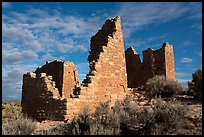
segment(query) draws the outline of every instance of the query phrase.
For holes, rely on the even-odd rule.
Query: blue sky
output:
[[[125,49],[131,46],[139,53],[142,60],[142,51],[148,48],[159,49],[164,42],[168,41],[174,48],[175,63],[176,77],[179,82],[185,82],[192,79],[191,75],[194,71],[202,66],[202,2],[144,2],[74,2],[58,2],[60,3],[52,2],[3,2],[2,5],[2,99],[21,99],[22,81],[23,74],[33,70],[45,64],[45,61],[52,61],[55,59],[60,59],[64,61],[73,61],[78,69],[80,82],[84,79],[89,70],[87,58],[88,58],[90,46],[90,39],[102,26],[106,19],[119,15],[121,17]]]

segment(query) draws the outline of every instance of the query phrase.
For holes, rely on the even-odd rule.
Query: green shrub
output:
[[[164,97],[168,98],[166,97],[173,97],[178,93],[182,92],[183,90],[183,89],[179,82],[173,80],[169,80],[167,79],[163,76],[156,76],[154,77],[153,78],[148,80],[146,84],[146,91],[153,97],[157,96],[155,97],[161,96],[162,98]]]
[[[11,121],[6,121],[2,126],[2,134],[5,135],[29,135],[33,134],[34,130],[35,132],[36,126],[36,122],[28,118],[25,118],[21,116],[21,117],[16,118],[18,119],[9,120]]]
[[[188,82],[188,89],[187,93],[194,96],[196,98],[200,98],[201,100],[202,96],[202,69],[199,69],[195,71],[192,75],[192,81],[190,82]]]

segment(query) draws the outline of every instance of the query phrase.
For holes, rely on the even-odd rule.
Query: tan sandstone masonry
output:
[[[145,86],[145,84],[147,81],[149,79],[157,75],[163,75],[168,79],[176,80],[175,76],[174,61],[173,46],[171,45],[167,42],[165,42],[161,48],[157,50],[154,50],[150,48],[146,49],[148,50],[143,51],[143,62],[140,61],[140,57],[132,47],[128,48],[125,52],[126,56],[126,61],[127,65],[126,66],[128,78],[128,87],[132,87],[130,88]]]
[[[75,87],[76,86],[74,85],[79,86],[78,73],[78,71],[75,66],[73,62],[65,62],[58,60],[56,60],[52,62],[46,62],[46,64],[45,65],[41,67],[36,69],[35,73],[38,75],[41,73],[46,73],[47,75],[51,75],[56,83],[56,87],[58,88],[60,96],[65,98],[69,97]]]
[[[97,98],[95,99],[100,100],[110,100],[110,99],[112,95],[112,101],[113,101],[121,95],[121,98],[125,92],[126,94],[127,88],[127,82],[126,65],[124,49],[124,44],[122,30],[121,25],[121,21],[119,16],[115,17],[117,18],[112,18],[107,20],[103,26],[91,39],[91,51],[89,56],[88,59],[90,66],[90,71],[86,78],[83,82],[83,87],[87,86],[88,87],[94,87],[94,94]],[[86,92],[91,92],[89,91],[83,91]]]
[[[44,66],[37,68],[35,72],[29,72],[23,75],[22,98],[22,105],[23,113],[40,121],[48,119],[53,120],[70,120],[77,115],[86,105],[93,112],[100,102],[109,101],[111,106],[115,103],[116,100],[122,100],[127,95],[132,96],[127,87],[134,87],[144,85],[146,81],[156,75],[164,75],[170,79],[175,79],[174,62],[173,47],[167,43],[164,43],[161,49],[155,51],[149,48],[143,52],[143,62],[141,62],[139,56],[133,48],[129,48],[125,51],[120,17],[118,15],[117,17],[108,19],[99,31],[91,38],[90,54],[88,58],[90,70],[80,86],[78,78],[78,72],[73,63],[56,60],[52,62],[47,62]]]
[[[30,116],[39,120],[51,119],[52,120],[63,120],[70,119],[77,115],[81,111],[83,107],[88,106],[92,112],[94,111],[96,106],[101,102],[105,101],[109,101],[112,106],[116,100],[120,100],[124,98],[128,93],[127,88],[127,79],[124,46],[120,17],[118,15],[116,18],[112,18],[107,20],[100,30],[91,38],[91,50],[88,59],[90,66],[90,71],[86,78],[83,82],[81,87],[79,87],[78,80],[78,74],[76,69],[73,63],[69,62],[55,61],[47,63],[40,68],[36,69],[35,73],[30,73],[24,74],[23,79],[23,85],[22,102],[23,112]],[[81,92],[80,94],[76,94],[75,91]],[[51,81],[48,80],[52,77]]]
[[[67,102],[66,98],[70,97],[70,94],[72,94],[74,89],[78,86],[79,86],[78,73],[77,69],[75,67],[74,63],[70,62],[63,62],[59,60],[56,60],[52,62],[46,62],[46,64],[45,65],[41,67],[36,69],[35,73],[28,73],[23,75],[22,100],[22,105],[23,113],[30,117],[36,118],[39,121],[47,119],[58,120],[64,120],[67,112],[67,106],[66,102]]]
[[[72,117],[78,114],[83,107],[88,106],[91,111],[95,110],[96,106],[98,106],[100,102],[109,101],[111,106],[115,103],[116,100],[122,100],[128,93],[127,86],[127,82],[126,65],[125,58],[124,45],[121,25],[121,21],[119,16],[115,17],[117,18],[112,18],[107,20],[100,30],[91,38],[91,45],[90,50],[91,48],[90,54],[88,58],[90,69],[89,74],[87,74],[86,79],[83,80],[80,93],[79,98],[69,98],[67,102],[67,108],[68,106],[67,114],[68,112],[67,118]]]
[[[29,72],[29,73],[23,75],[22,100],[21,104],[22,106],[22,112],[28,116],[36,119],[40,121],[48,119],[57,120],[63,120],[65,119],[64,115],[66,115],[66,109],[67,111],[66,103],[66,99],[61,98],[59,92],[58,87],[57,89],[56,84],[53,80],[53,77],[49,75],[48,77],[45,73],[40,73],[37,77],[36,73]]]

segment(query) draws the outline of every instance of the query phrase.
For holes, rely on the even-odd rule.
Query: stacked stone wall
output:
[[[157,75],[162,75],[166,77],[168,79],[176,80],[175,78],[174,61],[173,46],[168,43],[169,42],[165,42],[161,48],[157,50],[152,50],[154,49],[148,48],[149,49],[143,51],[143,62],[140,62],[139,55],[137,54],[133,54],[133,52],[137,52],[132,47],[127,49],[125,52],[127,65],[126,65],[128,81],[128,87],[130,88],[143,87],[145,86],[148,79],[152,78]]]
[[[155,51],[149,48],[143,52],[143,62],[141,62],[139,55],[133,48],[129,48],[124,52],[124,44],[120,17],[118,15],[117,17],[108,19],[99,31],[91,38],[90,53],[88,57],[90,70],[86,77],[80,85],[78,78],[78,72],[73,62],[64,62],[57,60],[52,62],[48,62],[43,66],[39,68],[38,67],[34,73],[31,72],[23,75],[22,102],[23,113],[40,121],[48,119],[53,120],[70,120],[76,116],[82,111],[84,107],[88,107],[93,112],[100,102],[109,101],[111,107],[113,106],[116,100],[121,100],[125,98],[125,96],[132,96],[128,89],[128,86],[132,88],[145,85],[146,81],[156,75],[164,75],[168,78],[175,79],[174,64],[173,50],[172,46],[167,43],[164,44],[161,49]]]
[[[67,108],[66,105],[66,99],[60,97],[58,89],[56,86],[55,82],[53,80],[52,76],[46,76],[46,73],[41,73],[37,76],[36,73],[28,73],[23,75],[23,82],[22,101],[22,109],[23,113],[30,117],[34,118],[40,121],[48,119],[55,120],[64,120],[66,113]]]
[[[83,87],[81,92],[82,94],[86,94],[86,92],[90,92],[94,91],[92,95],[94,99],[93,104],[97,104],[99,100],[107,101],[109,100],[112,104],[114,103],[116,99],[120,99],[123,98],[127,91],[127,82],[126,65],[124,48],[124,44],[121,25],[121,21],[119,16],[115,18],[108,19],[103,26],[91,39],[91,50],[88,59],[90,66],[90,70],[89,74],[87,74],[86,78],[83,82]],[[97,103],[94,102],[96,101]]]
[[[165,75],[167,79],[177,80],[176,79],[175,74],[175,70],[174,57],[173,46],[168,43],[164,43],[163,46],[165,54],[165,63],[166,75]]]
[[[58,60],[56,60],[52,62],[48,62],[43,66],[41,67],[36,69],[35,73],[38,75],[41,73],[46,73],[47,75],[51,75],[56,83],[56,87],[58,88],[60,96],[63,97],[68,97],[72,93],[74,88],[79,85],[78,75],[78,71],[75,66],[73,62],[65,62]]]
[[[45,74],[50,75],[54,78],[53,79],[56,83],[56,87],[58,88],[60,96],[62,96],[62,92],[63,80],[63,62],[59,60],[56,60],[52,62],[46,62],[46,64],[41,67],[38,67],[35,71],[35,72],[37,76],[41,74],[39,73],[47,73]]]
[[[137,54],[137,53],[133,47],[128,48],[125,52],[126,60],[126,65],[128,82],[128,86],[129,88],[133,88],[141,85],[142,81],[143,74],[141,72],[142,66],[142,62],[141,62],[139,54]]]

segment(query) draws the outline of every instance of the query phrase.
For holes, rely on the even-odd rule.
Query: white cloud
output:
[[[32,30],[26,29],[24,25],[22,23],[21,25],[17,24],[5,24],[7,23],[3,21],[2,28],[2,36],[3,36],[2,40],[5,41],[11,45],[16,44],[19,48],[26,49],[36,50],[38,51],[42,49],[40,42],[36,39],[39,37],[37,37],[33,34]]]
[[[140,51],[145,50],[149,47],[150,44],[152,48],[161,48],[164,41],[165,43],[167,34],[162,34],[164,35],[159,35],[153,36],[142,38],[134,39],[136,40],[132,41],[128,40],[131,41],[127,43],[126,47],[130,47],[130,46],[135,48],[136,51]],[[162,43],[158,43],[159,40]]]
[[[178,81],[184,89],[187,89],[188,87],[188,82],[192,81],[189,79],[177,79]]]
[[[180,17],[189,10],[188,7],[182,5],[182,3],[178,3],[170,2],[172,3],[164,2],[157,2],[139,3],[127,2],[129,3],[124,3],[121,5],[119,10],[117,14],[122,17],[122,25],[123,23],[125,37],[129,37],[130,34],[135,31],[142,28],[146,25],[149,25],[153,23],[161,23],[173,20]]]
[[[176,76],[179,77],[191,76],[191,74],[189,73],[180,72],[176,72]]]
[[[3,13],[2,18],[2,60],[3,64],[2,69],[3,74],[2,81],[3,96],[6,98],[10,98],[12,96],[16,96],[19,98],[21,95],[22,75],[28,71],[34,71],[37,66],[35,63],[42,64],[47,60],[51,61],[54,59],[59,59],[64,60],[66,56],[62,56],[61,53],[83,52],[87,52],[89,48],[89,42],[91,35],[95,34],[100,26],[103,22],[100,17],[95,16],[83,18],[82,17],[66,15],[61,15],[61,13],[56,10],[49,12],[45,10],[30,8],[26,12],[22,13],[18,12],[11,12],[7,14]],[[88,72],[88,68],[84,70],[80,69],[80,77],[82,80],[82,73],[85,74]],[[32,65],[32,69],[26,69],[29,67],[31,68]],[[30,63],[34,63],[33,65]],[[27,63],[29,64],[22,64]]]
[[[86,78],[86,74],[80,73],[79,72],[78,77],[79,81],[81,82]]]
[[[202,19],[202,2],[189,2],[191,3],[187,3],[186,6],[188,6],[189,10],[190,8],[191,10],[190,9],[188,14],[190,15],[186,16],[186,19],[196,20],[197,19]]]
[[[28,73],[26,72],[34,71],[34,69],[39,65],[35,64],[18,64],[20,63],[13,65],[7,65],[2,68],[2,95],[3,99],[14,99],[18,98],[19,99],[21,98],[22,86],[23,74]]]
[[[120,4],[119,6],[119,10],[115,14],[121,16],[122,20],[123,29],[124,35],[125,38],[129,38],[132,33],[139,30],[143,29],[147,26],[153,24],[158,24],[174,20],[180,18],[180,22],[181,21],[198,20],[202,19],[202,3],[197,2],[193,3],[191,2],[187,3],[179,2],[128,2]],[[200,25],[203,23],[199,23],[199,29],[201,27]]]
[[[194,61],[190,58],[188,58],[184,57],[183,59],[182,57],[180,61],[184,63],[188,63]]]
[[[20,61],[25,60],[37,59],[38,57],[38,55],[32,50],[24,50],[20,51],[22,50],[18,48],[14,48],[9,45],[10,44],[4,43],[1,45],[3,46],[2,51],[2,63],[5,64],[10,64],[15,63]]]
[[[36,9],[32,9],[30,12],[25,14],[23,13],[12,12],[10,16],[3,15],[3,20],[2,24],[3,28],[3,41],[9,42],[10,44],[13,43],[17,45],[22,45],[18,48],[33,49],[37,52],[44,50],[55,51],[63,53],[80,51],[85,52],[88,50],[88,46],[84,46],[84,42],[89,43],[89,40],[92,34],[96,33],[99,26],[99,22],[100,18],[96,17],[84,18],[80,17],[76,17],[67,15],[67,16],[62,15],[58,12],[51,13],[44,10]],[[70,41],[66,41],[65,37],[69,37]],[[78,40],[80,37],[80,41]]]
[[[80,70],[86,68],[90,67],[89,66],[89,63],[87,62],[80,62],[82,63],[77,63],[75,64],[77,69]]]
[[[184,46],[190,46],[194,44],[193,42],[189,41],[184,41],[179,45]]]

